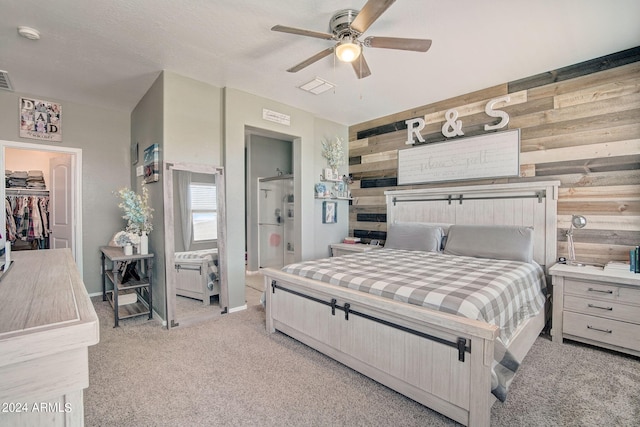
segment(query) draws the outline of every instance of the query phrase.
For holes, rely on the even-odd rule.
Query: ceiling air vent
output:
[[[4,90],[13,91],[13,88],[10,81],[9,77],[8,72],[1,70],[0,71],[0,89]]]

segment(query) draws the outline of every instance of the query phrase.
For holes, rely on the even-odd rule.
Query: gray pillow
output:
[[[441,243],[444,232],[440,226],[435,226],[423,223],[397,222],[388,225],[387,238],[385,244],[385,248],[426,251],[437,252],[441,250]]]
[[[511,226],[479,225],[452,225],[449,229],[444,251],[445,254],[486,258],[521,261],[531,263],[533,259],[533,230],[527,227]]]

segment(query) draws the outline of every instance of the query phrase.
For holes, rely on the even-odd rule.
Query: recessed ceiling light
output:
[[[324,80],[319,78],[315,78],[315,79],[298,87],[305,91],[318,95],[327,91],[335,87],[335,85]]]
[[[18,26],[18,34],[21,36],[26,38],[30,40],[38,40],[40,39],[40,35],[39,31],[33,28],[28,27],[24,26]]]

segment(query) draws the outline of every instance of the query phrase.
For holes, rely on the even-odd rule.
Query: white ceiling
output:
[[[360,9],[367,0],[55,0],[1,0],[0,5],[0,69],[8,71],[16,92],[120,110],[131,111],[163,69],[219,87],[232,87],[309,111],[323,118],[350,125],[573,64],[640,45],[640,0],[398,0],[363,35],[427,38],[434,40],[431,49],[426,53],[364,48],[373,75],[358,81],[351,66],[327,57],[299,72],[290,74],[285,70],[333,44],[329,41],[269,31],[276,24],[329,33],[328,21],[336,11],[347,8]],[[334,91],[315,96],[296,88],[317,76],[337,85]],[[39,42],[17,36],[17,25],[35,27],[42,33]]]

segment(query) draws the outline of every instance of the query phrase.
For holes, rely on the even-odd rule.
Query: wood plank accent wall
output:
[[[369,240],[386,238],[386,212],[384,191],[391,189],[425,188],[452,185],[492,184],[522,181],[558,179],[561,183],[558,204],[558,255],[567,255],[566,233],[572,214],[582,214],[587,218],[588,226],[574,233],[577,257],[584,261],[603,264],[611,260],[628,260],[629,250],[640,244],[640,46],[631,49],[520,80],[500,85],[355,125],[349,127],[349,173],[354,177],[349,223],[350,234]],[[507,107],[497,108],[508,112],[510,119],[507,129],[521,128],[520,177],[397,186],[397,164],[398,150],[409,148],[405,120],[423,116],[427,124],[421,133],[427,143],[447,140],[441,133],[445,110],[454,108],[460,113],[465,137],[485,134],[484,125],[498,122],[484,113],[484,106],[489,100],[509,94],[512,98]]]

